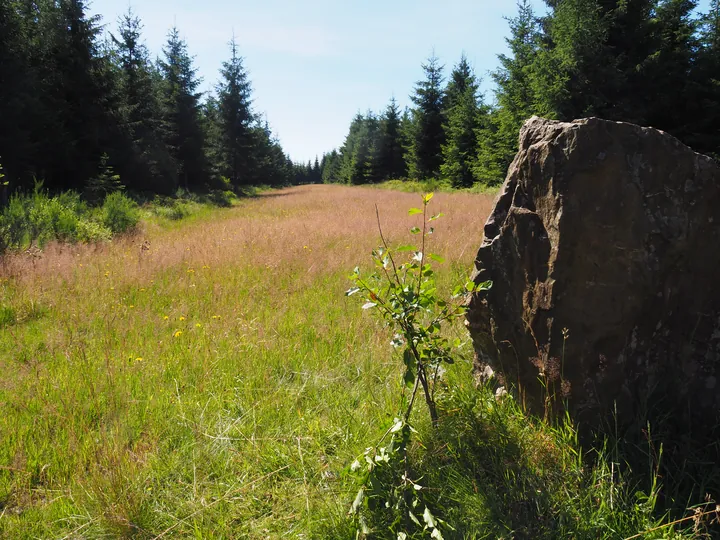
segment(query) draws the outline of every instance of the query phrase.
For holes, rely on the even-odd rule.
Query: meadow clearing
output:
[[[418,205],[419,195],[386,190],[332,186],[304,186],[279,190],[179,221],[149,220],[136,235],[100,245],[52,245],[40,255],[6,255],[0,269],[0,535],[4,538],[355,538],[355,527],[346,514],[357,488],[347,466],[386,431],[397,411],[402,363],[393,356],[389,331],[345,294],[353,267],[368,264],[370,251],[379,241],[375,212],[377,203],[385,233],[393,243],[406,243],[417,216],[408,217],[407,209]],[[418,463],[443,510],[448,538],[551,537],[614,538],[655,526],[653,494],[636,498],[602,459],[593,468],[585,465],[571,430],[528,420],[511,399],[497,404],[491,392],[475,390],[471,375],[471,348],[461,325],[451,330],[466,342],[449,374],[439,434],[431,433],[423,409],[418,414]],[[432,200],[433,212],[445,212],[432,239],[432,249],[448,260],[437,268],[441,290],[467,279],[493,197],[485,194],[440,193]],[[668,528],[643,538],[667,537]]]

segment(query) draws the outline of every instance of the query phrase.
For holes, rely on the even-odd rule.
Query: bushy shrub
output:
[[[109,241],[112,237],[112,231],[103,225],[95,221],[80,219],[77,224],[76,239],[81,242],[96,242]]]
[[[159,217],[174,221],[183,219],[193,214],[196,210],[196,204],[191,201],[167,198],[156,198],[151,208],[152,212]]]
[[[89,209],[76,192],[67,192],[52,198],[42,190],[42,184],[38,184],[32,194],[16,194],[11,197],[8,205],[0,215],[0,247],[4,249],[19,249],[33,244],[41,247],[51,240],[75,241],[77,237],[80,220],[89,219]]]
[[[102,207],[102,224],[113,233],[121,233],[126,232],[136,227],[140,218],[139,210],[137,204],[121,192],[114,192],[106,197]]]
[[[29,242],[29,222],[26,202],[27,198],[19,195],[10,197],[9,203],[0,216],[0,235],[2,238],[2,247],[5,249],[12,249],[19,248]]]
[[[232,206],[233,202],[236,198],[235,193],[230,190],[212,190],[208,195],[208,200],[213,204],[217,206],[224,207],[228,207]]]

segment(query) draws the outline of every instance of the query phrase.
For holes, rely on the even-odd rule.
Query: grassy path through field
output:
[[[386,426],[396,406],[398,372],[384,330],[343,295],[351,268],[365,264],[378,239],[374,205],[378,204],[384,229],[393,242],[407,243],[413,221],[406,209],[420,204],[418,195],[381,190],[327,186],[304,186],[268,193],[233,207],[176,223],[148,223],[141,234],[103,246],[53,246],[39,257],[7,256],[0,266],[0,306],[7,317],[0,322],[0,505],[0,536],[11,538],[135,537],[294,537],[315,528],[321,520],[343,519],[349,498],[341,472]],[[438,225],[432,248],[450,261],[440,268],[442,284],[467,276],[492,199],[485,195],[437,194],[432,209],[447,215]]]

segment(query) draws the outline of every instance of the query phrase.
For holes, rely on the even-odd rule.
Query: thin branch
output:
[[[644,536],[650,533],[682,523],[691,520],[697,520],[710,515],[719,513],[717,506],[714,510],[708,510],[701,513],[679,519],[644,531],[635,535],[626,538],[623,540],[633,540]]]
[[[398,274],[396,266],[389,247],[382,230],[381,223],[379,215],[379,210],[377,204],[375,205],[376,213],[376,217],[379,233],[387,254],[391,262],[396,280],[399,284],[401,282]]]

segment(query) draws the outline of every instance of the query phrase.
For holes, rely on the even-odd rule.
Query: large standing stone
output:
[[[711,158],[696,153],[673,137],[655,129],[591,118],[565,123],[533,117],[521,129],[519,150],[485,229],[485,236],[476,258],[474,282],[493,280],[491,291],[473,296],[467,318],[480,369],[489,364],[510,385],[518,385],[529,408],[542,413],[547,393],[539,379],[543,378],[560,403],[563,390],[574,415],[586,425],[596,425],[606,417],[599,413],[617,408],[620,422],[629,422],[656,405],[675,412],[682,421],[715,418],[720,406],[720,168]]]

